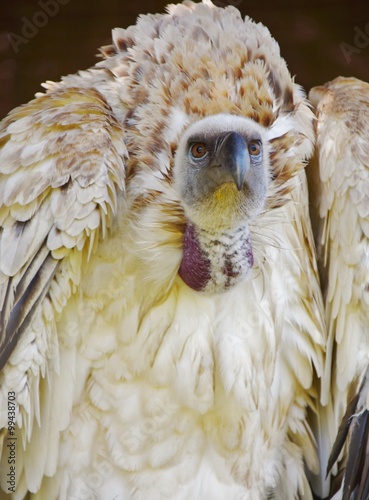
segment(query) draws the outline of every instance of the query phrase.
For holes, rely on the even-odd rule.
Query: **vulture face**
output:
[[[197,290],[221,291],[233,285],[246,275],[253,263],[253,257],[250,237],[249,224],[263,209],[267,195],[269,171],[269,152],[265,129],[250,119],[231,115],[221,114],[203,119],[189,126],[180,141],[176,156],[174,174],[176,187],[188,220],[184,243],[183,258],[179,274],[188,285]]]

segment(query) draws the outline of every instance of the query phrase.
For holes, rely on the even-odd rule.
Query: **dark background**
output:
[[[61,76],[93,65],[96,60],[97,48],[110,42],[110,30],[115,27],[125,27],[134,23],[139,13],[162,12],[167,2],[162,0],[142,0],[130,3],[125,0],[0,0],[0,119],[13,107],[31,99],[36,92],[41,90],[40,83],[46,80],[59,80]],[[264,23],[281,46],[281,51],[297,81],[307,90],[314,85],[323,83],[339,75],[354,76],[369,81],[369,0],[280,0],[214,0],[217,5],[235,4],[242,13]],[[40,7],[48,4],[49,15]],[[345,57],[342,44],[347,44]],[[360,30],[365,36],[357,36]]]

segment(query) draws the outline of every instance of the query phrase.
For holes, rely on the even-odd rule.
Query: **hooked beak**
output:
[[[229,181],[230,177],[235,183],[239,191],[240,191],[244,183],[247,171],[249,170],[250,162],[247,145],[243,137],[238,133],[233,131],[226,134],[221,140],[213,165],[221,169],[218,173],[218,180],[219,184]]]

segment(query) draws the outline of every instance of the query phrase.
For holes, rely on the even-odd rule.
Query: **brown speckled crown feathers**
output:
[[[101,88],[107,93],[114,89],[110,103],[118,115],[120,109],[127,128],[127,145],[130,152],[130,159],[127,165],[127,175],[135,175],[138,169],[146,168],[170,172],[172,165],[163,165],[163,156],[172,159],[181,127],[175,127],[178,133],[169,133],[178,120],[175,114],[183,113],[187,122],[218,113],[228,113],[249,117],[265,127],[271,127],[279,116],[295,115],[296,127],[277,138],[272,138],[272,162],[274,183],[270,192],[269,208],[285,203],[284,194],[289,191],[288,179],[301,169],[301,153],[295,159],[285,153],[293,148],[297,150],[306,148],[302,144],[312,141],[313,136],[311,124],[312,116],[300,89],[293,81],[277,44],[266,27],[253,21],[248,16],[243,20],[238,10],[233,7],[222,9],[213,6],[210,2],[198,4],[187,2],[183,4],[168,6],[168,15],[145,15],[139,17],[137,24],[126,29],[113,29],[113,44],[100,48],[104,59],[88,72],[81,72],[83,79],[82,85],[88,85],[89,79],[94,79],[95,87],[101,70],[115,77],[108,84],[106,74],[102,77]],[[75,83],[76,75],[62,79],[65,84]],[[311,143],[303,154],[310,153]]]

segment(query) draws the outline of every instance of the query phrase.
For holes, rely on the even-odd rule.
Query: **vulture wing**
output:
[[[368,498],[368,384],[366,380],[369,360],[369,123],[369,85],[356,79],[339,77],[323,86],[312,89],[309,96],[316,109],[316,121],[317,140],[315,157],[308,170],[312,208],[312,218],[316,240],[325,307],[328,335],[325,373],[322,382],[322,404],[331,416],[325,420],[325,432],[327,436],[337,435],[328,467],[330,472],[332,468],[339,481],[343,473],[337,473],[336,461],[343,459],[341,466],[345,467],[343,474],[343,498],[349,499],[354,492],[361,499]],[[333,481],[333,491],[337,489]]]
[[[97,90],[89,89],[65,88],[52,91],[11,112],[1,124],[0,137],[0,357],[1,378],[0,408],[5,410],[10,393],[10,404],[15,413],[17,425],[22,428],[25,440],[30,439],[32,429],[40,424],[39,381],[49,370],[58,372],[60,338],[55,325],[71,297],[75,294],[82,275],[91,255],[108,232],[124,189],[124,159],[126,155],[123,131],[107,102]],[[7,415],[6,411],[0,413],[0,428],[8,428]],[[78,330],[71,325],[68,336],[78,335]],[[62,411],[68,411],[73,399],[71,395]],[[5,436],[4,431],[0,436],[0,445]]]

